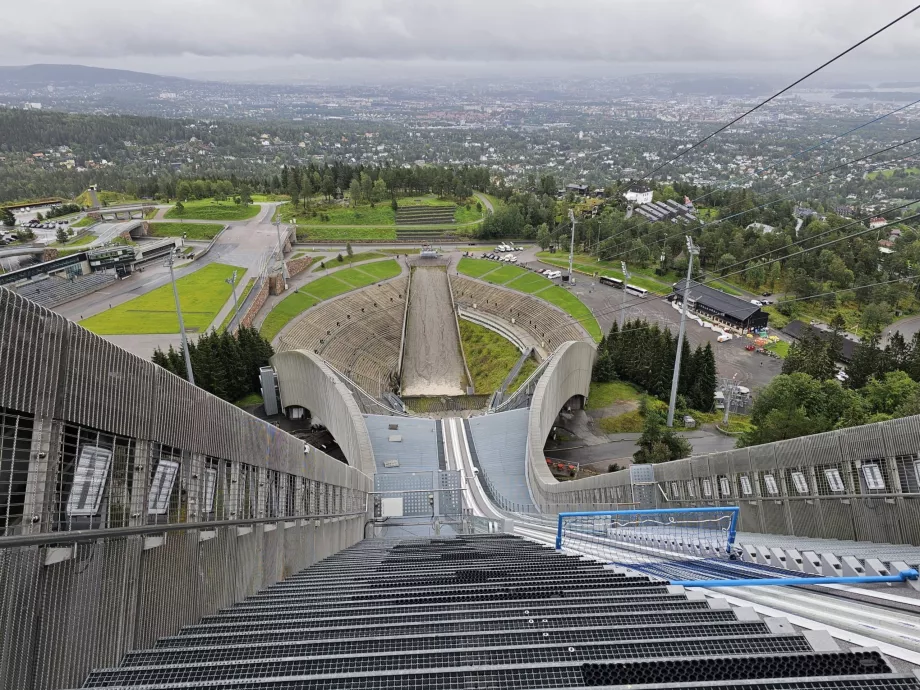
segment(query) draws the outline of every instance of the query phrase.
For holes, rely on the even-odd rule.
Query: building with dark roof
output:
[[[768,314],[762,311],[760,307],[751,302],[691,280],[688,297],[688,307],[691,311],[703,315],[717,323],[744,332],[765,328],[768,321]],[[673,284],[676,300],[683,301],[685,279]]]
[[[798,340],[804,338],[806,334],[810,332],[815,335],[821,340],[826,341],[832,337],[833,333],[813,326],[805,323],[799,320],[793,320],[782,329],[782,332]],[[844,335],[841,346],[841,359],[843,363],[849,363],[852,359],[858,344],[856,341],[850,339]]]

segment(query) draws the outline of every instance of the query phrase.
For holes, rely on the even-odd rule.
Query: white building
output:
[[[624,194],[626,200],[640,205],[644,204],[651,203],[653,198],[653,191],[645,187],[640,186],[629,190]]]

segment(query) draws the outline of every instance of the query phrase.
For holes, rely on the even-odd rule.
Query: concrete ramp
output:
[[[418,396],[459,396],[465,394],[466,376],[448,281],[446,267],[414,267],[409,298],[408,317],[402,367],[402,395],[411,397]]]

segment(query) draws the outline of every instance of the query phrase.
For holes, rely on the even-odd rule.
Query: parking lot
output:
[[[642,299],[627,295],[621,290],[600,284],[587,276],[576,274],[576,286],[571,289],[594,313],[605,334],[620,314],[622,300],[626,301],[625,320],[640,318],[670,328],[674,334],[678,333],[680,314],[662,297],[650,295]],[[730,378],[735,377],[736,382],[755,391],[765,386],[781,372],[782,360],[754,352],[747,351],[744,347],[752,341],[744,337],[737,337],[725,343],[717,342],[718,332],[700,326],[688,317],[686,324],[686,335],[692,347],[710,342],[715,353],[719,377]],[[552,269],[556,267],[539,262],[526,263],[527,268]]]

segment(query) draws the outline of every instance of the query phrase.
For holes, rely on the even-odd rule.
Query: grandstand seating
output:
[[[405,307],[405,294],[408,283],[408,277],[401,277],[390,281],[347,294],[339,298],[325,301],[309,310],[292,325],[280,340],[278,350],[305,349],[315,352],[373,396],[379,397],[387,390],[390,378],[397,371]]]
[[[365,690],[496,688],[520,690],[572,687],[660,688],[774,690],[918,690],[917,676],[896,670],[878,650],[844,650],[824,631],[800,631],[783,619],[763,618],[750,609],[737,609],[641,576],[626,574],[506,534],[490,535],[366,540],[173,635],[161,638],[155,647],[129,652],[117,667],[92,670],[83,688],[192,688]]]
[[[116,281],[117,277],[112,274],[95,273],[85,276],[78,276],[74,280],[59,278],[53,276],[41,281],[34,281],[12,288],[17,293],[43,306],[50,308],[64,304],[99,290]]]
[[[486,313],[510,322],[512,318],[519,327],[524,328],[532,335],[537,343],[542,343],[545,350],[551,352],[563,343],[572,340],[583,340],[588,337],[586,332],[565,313],[537,297],[501,288],[458,275],[450,276],[455,302],[460,305],[471,309],[475,303],[475,310]]]

